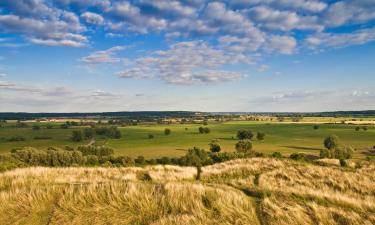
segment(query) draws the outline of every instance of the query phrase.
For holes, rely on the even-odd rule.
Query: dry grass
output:
[[[39,167],[13,170],[0,174],[0,224],[151,224],[156,225],[181,224],[299,224],[375,224],[375,165],[366,165],[359,169],[345,169],[335,166],[322,166],[298,163],[293,161],[261,158],[236,160],[203,168],[202,182],[193,181],[196,173],[195,168],[171,166],[154,166],[142,168],[45,168]]]

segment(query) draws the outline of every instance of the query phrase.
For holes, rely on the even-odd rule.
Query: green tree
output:
[[[253,131],[247,130],[239,130],[237,133],[237,138],[241,140],[248,139],[252,139],[254,135],[252,132]]]
[[[324,145],[327,149],[332,150],[339,146],[339,138],[335,135],[329,135],[331,136],[326,137],[324,141]]]
[[[265,137],[265,133],[259,132],[257,132],[257,140],[264,140]]]
[[[206,165],[210,163],[210,161],[209,157],[207,153],[204,149],[199,149],[201,148],[194,147],[193,149],[189,149],[187,155],[184,157],[187,165],[196,167],[197,171],[196,180],[200,180],[202,169],[201,171],[202,166]]]
[[[84,138],[87,139],[91,139],[95,138],[96,133],[94,129],[90,128],[85,128],[83,132],[84,134]]]
[[[221,151],[221,147],[219,143],[217,142],[219,141],[213,141],[209,144],[210,146],[210,150],[212,153],[216,153]]]
[[[171,133],[171,129],[167,128],[165,128],[164,133],[166,135],[170,135]]]
[[[40,130],[41,129],[40,125],[36,124],[35,123],[32,127],[33,130]]]
[[[79,142],[83,140],[83,134],[81,130],[74,130],[72,131],[72,135],[71,137],[72,141]]]
[[[252,149],[252,145],[251,141],[247,140],[240,140],[240,141],[236,143],[235,148],[238,151],[236,152],[246,153],[250,152]]]

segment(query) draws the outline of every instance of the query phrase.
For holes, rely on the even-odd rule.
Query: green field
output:
[[[258,131],[266,133],[266,138],[262,141],[253,140],[253,146],[256,151],[267,153],[278,151],[284,154],[289,154],[293,152],[303,152],[311,154],[318,154],[323,145],[323,139],[330,134],[335,134],[339,136],[341,145],[351,146],[357,149],[361,149],[368,148],[375,145],[375,126],[369,126],[367,131],[355,131],[356,125],[332,124],[323,124],[319,125],[319,129],[314,130],[312,124],[295,124],[252,122],[232,122],[213,124],[207,125],[212,131],[208,134],[198,134],[198,127],[203,125],[195,124],[151,125],[140,125],[136,126],[120,127],[122,135],[121,139],[98,139],[96,144],[105,144],[115,149],[116,155],[125,155],[135,157],[139,155],[143,155],[147,158],[157,158],[163,156],[177,156],[184,155],[188,148],[195,146],[207,149],[211,140],[218,139],[223,151],[234,151],[234,146],[236,142],[236,131],[243,129],[250,129],[255,133]],[[0,129],[0,153],[9,152],[12,148],[29,146],[38,148],[75,146],[89,143],[88,141],[77,143],[70,140],[72,130],[81,128],[62,129],[58,128],[49,129],[33,130],[30,127],[26,128],[16,128],[4,127]],[[26,141],[12,142],[6,141],[5,139],[18,135],[26,138]],[[168,136],[164,135],[164,128],[170,128],[173,132]],[[53,138],[45,140],[35,140],[34,137],[47,136]],[[148,134],[154,134],[154,139],[148,139]],[[361,157],[361,154],[357,153],[355,157]]]

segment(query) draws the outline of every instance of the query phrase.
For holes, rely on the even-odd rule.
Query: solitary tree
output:
[[[202,166],[209,164],[209,157],[207,153],[204,149],[200,149],[196,147],[192,148],[194,149],[189,149],[187,155],[185,156],[186,160],[186,164],[191,166],[195,166],[197,170],[197,173],[196,180],[200,180],[202,170]]]
[[[164,133],[166,135],[170,135],[171,134],[171,130],[169,128],[165,128]]]
[[[315,130],[319,129],[319,125],[314,125],[313,128]]]
[[[339,146],[339,140],[337,136],[335,135],[331,135],[326,138],[325,137],[324,144],[324,145],[327,149],[332,150]]]
[[[240,140],[240,141],[236,143],[235,148],[238,152],[245,153],[250,152],[252,149],[252,145],[251,141],[245,140]]]

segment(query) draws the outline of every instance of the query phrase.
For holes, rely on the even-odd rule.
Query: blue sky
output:
[[[375,0],[328,1],[316,0],[243,0],[221,1],[190,0],[6,0],[0,2],[0,111],[53,112],[80,112],[156,110],[235,111],[296,111],[300,112],[375,109]]]

